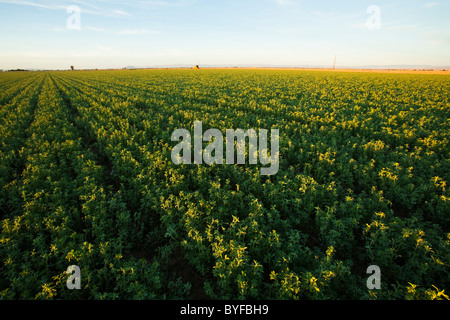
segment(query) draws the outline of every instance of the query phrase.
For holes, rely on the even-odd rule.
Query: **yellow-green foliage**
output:
[[[450,236],[449,176],[450,170],[449,77],[442,75],[420,75],[264,70],[161,70],[0,73],[0,297],[4,299],[172,299],[212,297],[222,299],[448,299],[449,290]],[[261,176],[256,165],[174,165],[171,160],[171,133],[178,128],[192,128],[195,120],[203,121],[203,129],[280,129],[280,171],[274,176]],[[67,290],[65,269],[74,263],[81,268],[82,290]],[[368,290],[366,268],[375,264],[381,268],[381,290]]]

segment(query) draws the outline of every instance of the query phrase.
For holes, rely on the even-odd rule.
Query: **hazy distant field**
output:
[[[444,75],[278,70],[146,70],[0,73],[0,297],[4,299],[328,299],[427,299],[446,298],[450,289],[450,188],[450,77]],[[180,128],[192,131],[194,121],[202,121],[204,130],[215,127],[225,134],[227,129],[279,129],[279,172],[268,177],[260,174],[260,164],[222,165],[174,164],[170,154],[176,142],[171,141],[171,133]],[[81,290],[69,290],[66,285],[67,269],[71,264],[81,268]],[[367,267],[377,265],[381,272],[381,289],[369,289]]]
[[[333,69],[333,68],[289,68],[276,67],[254,68],[250,67],[244,68],[238,67],[240,68],[205,68],[208,69],[237,69],[244,70],[242,69],[253,70],[274,70],[285,71],[289,70],[304,71],[320,71],[331,72],[329,71],[338,72],[348,72],[367,73],[365,72],[374,73],[388,73],[417,74],[424,74],[433,75],[437,74],[446,75],[450,75],[450,71],[448,68],[440,69],[410,69],[401,69],[397,68],[393,69],[385,69],[381,68],[375,69],[367,69],[347,68],[349,69],[337,68]]]

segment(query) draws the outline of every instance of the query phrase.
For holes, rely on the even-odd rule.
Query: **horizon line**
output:
[[[262,64],[191,64],[161,64],[163,65],[143,66],[134,66],[130,65],[123,67],[88,67],[74,68],[75,71],[100,70],[134,70],[157,69],[190,69],[198,66],[203,69],[256,69],[308,69],[341,70],[395,70],[426,71],[450,71],[450,66],[418,65],[371,65],[349,66],[341,66],[337,67],[321,65],[284,65]],[[66,68],[10,68],[4,69],[0,68],[0,71],[4,72],[13,71],[63,71],[67,70],[71,71],[71,67]]]

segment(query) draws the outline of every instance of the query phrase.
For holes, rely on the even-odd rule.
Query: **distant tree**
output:
[[[72,66],[70,67],[72,71],[74,70],[74,66]]]

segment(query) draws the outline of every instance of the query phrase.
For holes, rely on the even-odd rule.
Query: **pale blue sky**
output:
[[[35,68],[66,69],[71,65],[81,68],[118,68],[130,65],[143,66],[186,64],[244,65],[250,64],[297,65],[311,65],[332,66],[335,54],[339,66],[382,65],[425,65],[450,66],[450,1],[402,0],[395,1],[369,0],[165,0],[112,1],[100,0],[81,1],[73,0],[0,0],[0,69],[21,68]],[[67,6],[76,5],[81,9],[79,30],[67,29],[67,21],[71,14],[67,13]],[[381,24],[379,29],[368,29],[367,22],[372,15],[366,11],[371,4],[380,7]]]

